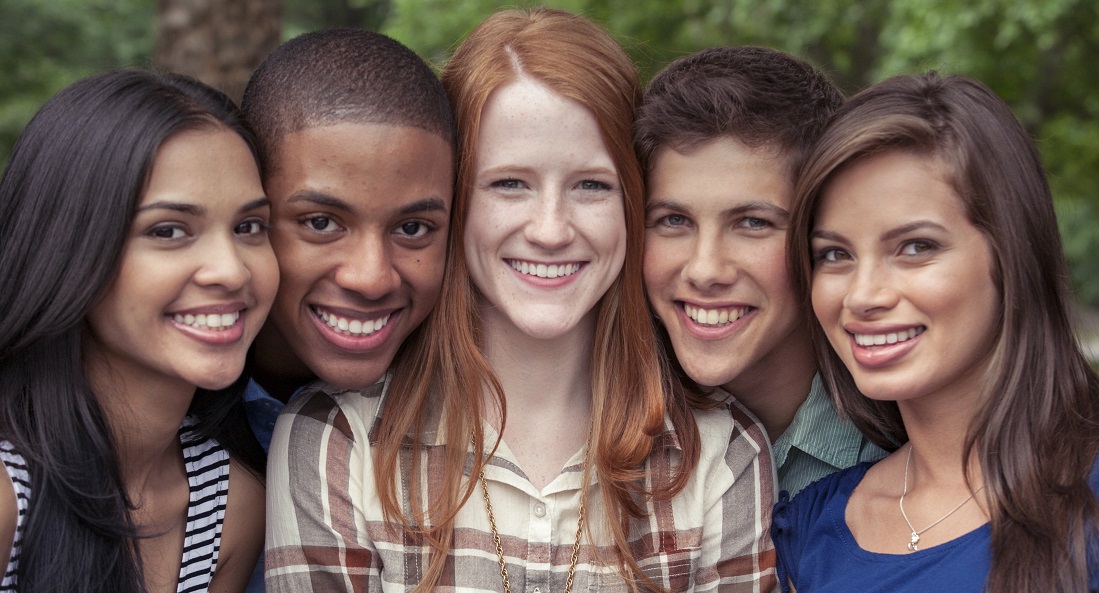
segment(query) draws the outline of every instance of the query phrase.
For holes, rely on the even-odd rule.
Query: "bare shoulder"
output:
[[[244,591],[263,547],[265,520],[265,489],[261,479],[235,460],[230,460],[229,485],[217,569],[209,590],[214,593]]]

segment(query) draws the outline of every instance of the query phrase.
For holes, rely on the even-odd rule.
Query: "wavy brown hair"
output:
[[[992,561],[986,589],[990,593],[1028,591],[1082,592],[1087,590],[1087,551],[1094,542],[1099,505],[1087,482],[1099,449],[1099,380],[1081,352],[1069,320],[1071,305],[1068,276],[1048,183],[1034,144],[1006,104],[981,82],[960,76],[942,77],[933,72],[920,76],[903,76],[884,81],[853,97],[839,112],[808,159],[799,178],[788,248],[793,282],[810,314],[811,255],[808,238],[824,191],[838,173],[864,157],[890,151],[905,151],[933,158],[945,165],[947,179],[962,201],[970,222],[985,234],[993,255],[993,279],[1000,293],[999,331],[979,394],[981,405],[969,424],[961,460],[978,458],[990,507]],[[880,445],[894,448],[908,439],[896,403],[865,398],[811,316],[818,357],[827,387],[857,426]]]
[[[592,358],[592,470],[597,474],[602,502],[621,572],[631,585],[640,573],[627,545],[629,520],[643,516],[645,498],[668,499],[682,488],[698,461],[700,441],[691,406],[683,391],[673,387],[650,323],[642,281],[644,198],[642,171],[633,151],[631,129],[642,91],[635,66],[607,32],[589,20],[561,10],[504,10],[489,17],[460,45],[443,70],[442,80],[454,106],[459,130],[459,164],[446,270],[439,302],[419,338],[406,344],[394,377],[379,432],[375,471],[381,504],[387,516],[423,536],[434,550],[420,590],[430,589],[439,579],[452,541],[454,517],[477,483],[463,478],[469,440],[464,435],[472,435],[475,462],[468,475],[478,476],[485,451],[494,451],[498,442],[486,446],[481,424],[486,412],[481,399],[486,385],[506,419],[503,391],[481,352],[481,324],[463,250],[465,220],[472,187],[473,164],[483,108],[491,92],[521,76],[531,77],[560,95],[577,101],[593,112],[622,184],[627,236],[626,259],[621,272],[599,303]],[[397,483],[402,447],[422,450],[423,420],[432,404],[443,407],[446,435],[461,435],[446,442],[446,466],[442,498],[422,503],[416,480],[411,480],[411,509],[401,509]],[[643,467],[667,416],[671,419],[683,447],[683,460],[674,476],[646,491]],[[420,475],[419,454],[411,455],[412,475]]]

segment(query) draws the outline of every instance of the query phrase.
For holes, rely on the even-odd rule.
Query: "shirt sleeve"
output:
[[[697,591],[715,590],[724,593],[768,593],[777,590],[774,547],[770,536],[771,516],[775,493],[775,486],[769,441],[761,425],[734,400],[729,405],[733,426],[723,458],[726,471],[710,472],[712,483],[705,489],[713,495],[707,500],[703,528],[703,546],[696,579]]]
[[[352,421],[331,395],[318,391],[298,395],[279,418],[275,426],[268,462],[268,485],[265,572],[266,588],[271,593],[328,593],[332,592],[381,593],[379,555],[365,529],[362,485],[370,464],[363,462],[370,454],[366,431]]]

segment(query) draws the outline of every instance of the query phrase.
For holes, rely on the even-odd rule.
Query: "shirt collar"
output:
[[[804,403],[799,407],[791,424],[772,446],[776,466],[781,467],[785,462],[791,448],[795,448],[825,463],[837,468],[845,468],[857,463],[862,446],[864,437],[850,421],[840,417],[838,412],[824,388],[821,378],[818,373],[813,379],[811,389]]]

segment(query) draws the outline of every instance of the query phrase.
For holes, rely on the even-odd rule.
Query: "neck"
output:
[[[270,323],[266,323],[261,329],[254,343],[251,355],[253,379],[272,397],[286,403],[299,388],[316,378],[310,370],[294,353],[285,337]]]
[[[97,365],[94,357],[89,357],[88,374],[91,385],[107,421],[118,460],[121,477],[132,500],[138,500],[135,494],[141,491],[149,480],[173,465],[179,454],[179,429],[194,397],[195,386],[182,381],[171,381],[118,372]]]
[[[491,315],[484,315],[483,342],[486,359],[500,382],[507,405],[509,425],[513,424],[512,420],[540,417],[549,419],[566,411],[574,413],[580,409],[587,410],[586,417],[590,418],[592,372],[591,367],[594,315],[588,314],[576,328],[564,335],[551,339],[540,339],[529,336],[510,324]]]
[[[945,483],[963,481],[966,470],[975,487],[980,484],[980,468],[974,452],[964,465],[962,457],[965,442],[975,410],[976,398],[976,385],[962,389],[900,401],[898,404],[913,453],[910,473],[921,475],[922,479]]]
[[[785,348],[784,356],[769,356],[743,371],[731,381],[722,387],[757,416],[764,426],[772,442],[776,441],[789,427],[799,409],[808,397],[817,368],[809,337],[801,339],[800,335],[790,336],[791,343]]]

